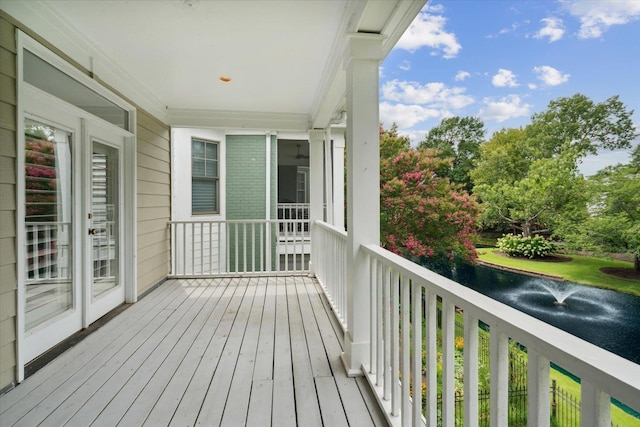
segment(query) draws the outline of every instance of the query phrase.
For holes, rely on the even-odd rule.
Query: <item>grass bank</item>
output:
[[[565,375],[559,371],[551,368],[550,375],[550,380],[556,380],[558,388],[564,391],[580,401],[581,399],[581,388],[580,384],[570,377]],[[640,419],[639,419],[628,413],[616,405],[611,405],[611,419],[613,427],[640,427]],[[571,421],[568,425],[579,425],[579,420],[573,417],[579,417],[578,413],[568,415]]]
[[[480,261],[490,264],[545,275],[554,276],[568,281],[610,289],[640,296],[640,280],[620,278],[601,272],[601,268],[611,267],[618,268],[632,268],[633,264],[629,262],[616,260],[575,255],[570,256],[571,260],[563,262],[548,262],[508,257],[497,253],[497,248],[479,248],[478,253]]]

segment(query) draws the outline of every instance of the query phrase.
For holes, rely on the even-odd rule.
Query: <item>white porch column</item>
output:
[[[332,161],[332,133],[330,128],[327,128],[325,133],[324,150],[324,193],[325,195],[324,200],[326,205],[325,212],[325,219],[327,223],[332,224],[334,223],[333,214],[333,191],[332,178],[333,174]]]
[[[341,229],[345,229],[344,206],[344,150],[345,146],[344,129],[332,129],[333,147],[333,159],[332,163],[333,169],[333,180],[332,184],[333,188],[333,225]]]
[[[315,221],[324,219],[323,210],[323,144],[325,133],[324,129],[314,129],[309,131],[309,137],[310,145],[309,149],[310,189],[310,198],[309,217],[312,227]],[[310,271],[313,275],[315,272],[315,262],[318,248],[312,240]]]
[[[310,146],[309,152],[310,156],[309,162],[310,168],[310,221],[324,220],[323,207],[323,155],[323,145],[325,134],[324,129],[314,129],[309,132]]]
[[[371,34],[351,34],[347,43],[345,59],[346,79],[347,131],[346,139],[347,151],[347,229],[348,233],[347,252],[347,314],[348,322],[344,345],[343,362],[349,375],[362,375],[361,365],[369,363],[370,290],[368,260],[361,249],[361,245],[380,244],[379,163],[379,64],[382,57],[382,36]]]

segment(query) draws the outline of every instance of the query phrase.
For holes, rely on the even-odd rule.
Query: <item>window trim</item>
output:
[[[190,161],[191,169],[191,216],[197,216],[216,215],[220,214],[220,163],[220,149],[221,145],[219,141],[212,140],[191,136],[191,143]],[[202,181],[213,181],[215,184],[215,198],[214,202],[216,209],[212,211],[194,211],[193,204],[193,196],[194,198],[193,185],[194,179]],[[194,158],[195,158],[193,150],[194,142],[200,142],[204,144],[204,157],[198,157],[198,159],[204,160],[206,165],[206,160],[215,160],[217,164],[217,173],[215,177],[203,176],[194,176],[193,165]],[[206,151],[207,143],[216,146],[217,159],[208,159],[206,156]]]

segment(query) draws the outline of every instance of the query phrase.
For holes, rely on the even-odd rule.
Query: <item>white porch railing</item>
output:
[[[289,219],[291,220],[238,220],[216,221],[172,221],[168,223],[171,230],[172,276],[179,277],[207,276],[229,274],[270,274],[283,272],[292,273],[309,271],[309,251],[305,249],[305,243],[301,237],[304,229],[309,227],[308,220]],[[288,240],[288,244],[278,244],[278,238],[280,234]]]
[[[490,426],[509,426],[509,343],[511,339],[527,349],[527,422],[529,426],[550,425],[550,361],[581,378],[581,427],[610,426],[611,396],[616,398],[636,410],[640,410],[640,366],[437,274],[375,245],[361,247],[369,259],[369,282],[371,287],[370,360],[363,370],[392,424],[406,426],[456,426],[463,417],[465,426],[479,425],[478,389],[479,343],[479,321],[489,325],[490,379]],[[347,235],[321,222],[314,224],[313,238],[320,247],[314,258],[314,271],[334,302],[346,294],[346,262],[338,259],[335,246],[343,247]],[[456,367],[455,340],[456,314],[463,317],[464,325],[463,367]],[[463,369],[464,405],[463,414],[455,413],[455,369]],[[415,385],[424,383],[426,387],[425,398],[411,390],[422,390]],[[346,312],[346,301],[336,304],[337,312]],[[438,330],[438,310],[442,310],[441,331]],[[328,284],[334,281],[341,283],[335,291]],[[441,403],[438,404],[438,382],[441,390]]]
[[[67,280],[69,276],[70,258],[71,222],[29,222],[25,224],[26,234],[26,240],[27,248],[26,257],[27,265],[26,280],[28,284],[46,281]]]
[[[313,253],[313,267],[319,282],[323,288],[330,304],[337,317],[345,330],[348,323],[346,306],[347,290],[346,284],[347,236],[346,232],[324,222],[316,222],[313,225],[313,239],[312,243]]]
[[[290,239],[292,234],[294,225],[296,226],[296,234],[298,238],[309,239],[311,235],[309,219],[309,211],[310,205],[307,203],[277,203],[277,220],[299,220],[304,221],[294,224],[289,222],[287,223],[281,223],[279,230],[279,239]]]

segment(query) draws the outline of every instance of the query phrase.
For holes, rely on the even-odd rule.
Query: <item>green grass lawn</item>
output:
[[[551,369],[550,374],[551,380],[555,379],[558,387],[559,388],[570,394],[574,397],[580,400],[581,394],[580,384],[569,377],[558,371]],[[611,420],[613,426],[636,427],[640,427],[640,419],[637,418],[625,412],[620,408],[612,404],[611,411]]]
[[[524,270],[531,272],[556,276],[569,281],[611,289],[636,295],[640,295],[640,280],[625,279],[602,273],[599,268],[608,267],[614,267],[633,268],[633,264],[629,262],[575,255],[570,255],[571,261],[563,262],[548,262],[508,257],[495,253],[497,248],[479,248],[478,255],[480,260],[492,264]]]

